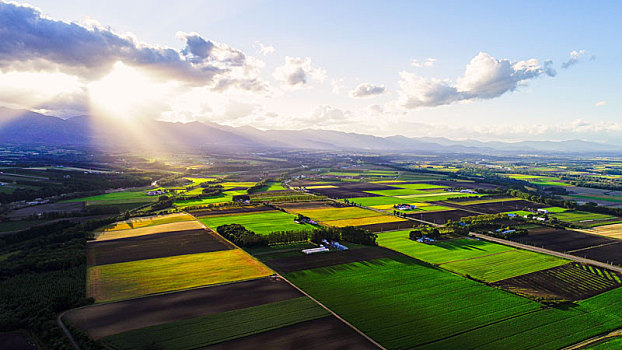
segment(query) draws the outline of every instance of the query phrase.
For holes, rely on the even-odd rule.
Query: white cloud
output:
[[[273,46],[269,45],[265,45],[262,43],[258,41],[255,41],[255,44],[258,48],[257,52],[260,53],[265,56],[271,54],[275,52],[275,48]]]
[[[309,78],[319,81],[323,81],[326,77],[326,71],[320,68],[312,66],[310,57],[302,58],[286,56],[285,59],[285,64],[276,68],[273,74],[273,77],[284,85],[294,87],[301,87],[307,85]]]
[[[469,101],[477,99],[489,99],[498,97],[509,91],[513,91],[520,85],[524,84],[528,81],[543,75],[552,76],[556,74],[551,66],[552,62],[547,60],[541,65],[537,59],[532,59],[515,62],[505,59],[497,59],[484,52],[480,52],[467,65],[463,76],[459,77],[455,83],[448,79],[442,80],[434,78],[422,78],[415,73],[401,72],[399,84],[401,89],[398,93],[400,97],[398,103],[406,108],[429,107],[445,105],[460,101]]]
[[[338,78],[340,79],[333,79],[331,82],[331,91],[335,94],[339,94],[343,88],[344,86],[344,79],[342,78]]]
[[[582,49],[580,50],[574,50],[570,52],[570,58],[569,60],[562,63],[561,67],[565,69],[566,69],[578,63],[581,57],[585,55],[586,51]],[[591,60],[595,59],[595,56],[591,56]]]
[[[431,67],[435,64],[437,60],[433,58],[428,58],[423,61],[419,61],[415,59],[414,58],[411,62],[411,65],[415,67]]]
[[[608,103],[607,102],[603,100],[604,101],[600,101],[594,104],[596,105],[594,106],[599,107],[604,106]]]
[[[386,92],[386,89],[384,85],[376,85],[368,83],[361,83],[350,92],[350,96],[354,98],[360,98],[371,97],[375,96],[380,95]]]

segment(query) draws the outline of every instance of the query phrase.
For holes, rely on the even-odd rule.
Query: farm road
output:
[[[579,257],[572,255],[554,251],[542,248],[506,240],[472,232],[468,233],[472,236],[482,239],[502,244],[514,247],[541,253],[559,257],[562,258],[596,266],[604,268],[622,273],[622,267],[612,265],[589,259]]]

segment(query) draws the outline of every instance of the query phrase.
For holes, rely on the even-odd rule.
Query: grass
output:
[[[93,297],[99,302],[126,299],[144,295],[184,289],[213,284],[229,282],[266,276],[272,274],[271,270],[240,249],[229,250],[152,259],[89,267],[87,273],[88,278],[87,285],[88,296]]]
[[[330,314],[306,296],[242,309],[224,312],[130,331],[103,338],[102,341],[119,350],[130,349],[141,349],[153,343],[157,344],[158,348],[164,350],[189,350],[260,333],[294,324],[327,316]]]
[[[622,309],[622,287],[577,303],[571,308],[544,308],[538,303],[432,267],[423,266],[405,257],[401,259],[381,259],[295,272],[285,276],[291,281],[385,347],[391,349],[419,348],[424,349],[465,349],[469,348],[496,349],[559,349],[596,335],[616,329],[622,325],[622,318],[612,310]]]
[[[585,348],[587,350],[615,350],[622,349],[622,337],[616,337],[614,338],[608,338],[606,341],[595,344]]]
[[[292,211],[297,214],[301,214],[309,217],[317,221],[322,221],[320,222],[335,220],[350,219],[366,217],[380,216],[384,214],[375,211],[354,207],[346,207],[342,208],[332,208],[310,209],[293,209]]]
[[[404,204],[412,202],[412,200],[401,199],[394,197],[379,197],[370,197],[352,198],[348,198],[348,202],[355,203],[362,206],[366,206],[371,207],[369,206],[385,205]]]
[[[567,211],[569,210],[565,208],[555,207],[550,207],[546,208],[542,208],[550,213],[562,213]]]
[[[524,250],[513,249],[505,252],[464,260],[446,263],[439,265],[443,268],[462,275],[468,275],[476,279],[486,282],[493,282],[521,275],[546,269],[562,265],[569,261],[555,257]]]
[[[430,244],[420,243],[409,239],[409,230],[386,232],[378,234],[377,241],[379,245],[432,264],[440,264],[463,259],[469,259],[492,254],[514,250],[514,248],[486,241],[480,241],[472,239],[456,239],[440,241]]]
[[[287,190],[287,188],[286,188],[281,185],[281,183],[273,182],[268,182],[265,187],[261,188],[258,192],[276,191],[283,190]]]
[[[183,208],[191,206],[198,206],[208,204],[213,204],[220,203],[231,202],[233,194],[228,193],[224,192],[219,195],[201,199],[182,200],[174,201],[174,205],[178,207]]]
[[[572,222],[592,221],[614,219],[614,216],[603,214],[593,213],[581,211],[566,211],[564,212],[553,213],[549,215],[554,217],[561,221]]]
[[[100,233],[96,231],[96,240],[100,241],[103,240],[107,240],[134,237],[158,233],[162,233],[174,231],[179,231],[204,228],[198,221],[179,221],[181,222],[164,223],[164,224],[142,227],[131,229],[123,229],[125,226],[121,224],[117,230],[105,231]]]
[[[198,219],[203,223],[216,231],[218,226],[228,224],[241,224],[247,229],[253,231],[258,234],[268,234],[277,231],[289,231],[310,230],[316,227],[308,224],[298,224],[294,222],[296,215],[291,214],[279,211],[265,211],[247,214],[216,216],[212,216]]]
[[[65,202],[107,202],[108,204],[125,203],[145,203],[154,201],[158,200],[158,196],[147,196],[147,189],[139,191],[116,192],[87,197],[73,199],[62,201]]]

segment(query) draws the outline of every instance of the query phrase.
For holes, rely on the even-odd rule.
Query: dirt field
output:
[[[72,202],[64,203],[58,202],[56,203],[52,203],[33,206],[23,208],[12,211],[7,214],[8,217],[12,219],[22,219],[40,213],[65,212],[82,212],[85,208],[85,202]]]
[[[619,266],[622,266],[622,242],[619,242],[608,245],[605,245],[571,253],[572,254],[580,257],[584,257],[595,260],[607,263],[612,263]]]
[[[337,199],[350,198],[373,197],[378,197],[379,195],[356,190],[350,190],[342,188],[323,188],[319,189],[310,189],[309,191],[313,193],[322,195],[331,198]]]
[[[329,266],[388,257],[398,256],[400,254],[388,249],[376,247],[362,248],[336,252],[319,253],[307,255],[301,254],[297,256],[265,261],[263,262],[273,269],[279,272],[284,273]],[[344,245],[349,245],[345,241]]]
[[[568,252],[575,255],[572,251],[609,243],[616,242],[615,240],[609,238],[596,236],[570,230],[557,229],[546,227],[529,230],[528,236],[518,237],[511,239],[517,242],[540,247],[561,252]],[[579,256],[583,256],[582,252]],[[601,259],[595,259],[601,261]]]
[[[450,220],[455,221],[459,221],[460,218],[470,216],[476,215],[477,214],[463,210],[458,209],[454,210],[450,210],[437,212],[419,212],[405,215],[412,218],[434,223],[437,224],[444,224]]]
[[[502,201],[498,202],[477,204],[465,206],[465,208],[476,211],[489,214],[493,214],[511,211],[523,210],[525,208],[533,208],[535,209],[547,207],[546,205],[531,202],[523,200],[518,200],[514,201]]]
[[[253,350],[258,349],[258,343],[263,348],[267,349],[332,350],[340,350],[377,349],[373,344],[333,316],[330,316],[322,318],[304,322],[251,336],[225,342],[200,349],[211,350]]]
[[[564,265],[519,276],[495,282],[494,285],[515,293],[528,295],[536,297],[543,297],[551,299],[574,300],[582,300],[604,292],[621,286],[620,279],[620,274],[612,271],[582,265],[578,263],[573,263]],[[598,275],[599,271],[602,275]]]
[[[473,189],[475,190],[480,189],[493,190],[498,188],[501,186],[490,184],[485,183],[469,182],[460,182],[445,180],[436,180],[432,181],[421,181],[427,183],[441,186],[445,186],[453,188],[462,188]]]
[[[146,297],[106,304],[96,305],[70,311],[65,314],[64,320],[70,324],[86,331],[93,339],[97,339],[131,330],[202,316],[300,297],[301,293],[284,281],[273,281],[267,278],[210,287],[206,287],[185,291]]]
[[[87,243],[87,265],[92,266],[172,256],[178,255],[199,253],[223,250],[232,249],[232,245],[220,237],[215,235],[209,231],[204,229],[191,230],[168,232],[121,239],[100,241],[92,241]]]
[[[205,228],[199,221],[181,221],[183,222],[178,222],[133,229],[110,231],[101,233],[96,236],[97,241],[111,240],[123,238],[135,237],[153,234],[177,231],[200,229]]]
[[[324,201],[319,201],[297,202],[279,203],[278,206],[288,211],[292,210],[301,209],[324,209],[331,208],[348,207],[345,203],[341,204],[333,201],[326,200]]]

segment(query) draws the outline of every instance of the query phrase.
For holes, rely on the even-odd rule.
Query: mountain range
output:
[[[0,145],[43,146],[108,146],[112,144],[119,147],[141,147],[141,143],[154,144],[167,147],[186,149],[205,149],[228,150],[255,149],[298,149],[324,151],[374,152],[387,153],[419,153],[423,152],[440,153],[511,154],[622,154],[622,146],[578,140],[557,141],[485,142],[474,140],[455,140],[426,137],[412,138],[398,135],[386,137],[336,131],[311,129],[295,130],[261,130],[249,126],[237,127],[226,126],[210,122],[191,122],[187,123],[156,121],[144,121],[136,125],[128,125],[108,121],[103,123],[90,116],[81,116],[64,119],[30,111],[0,108]]]

